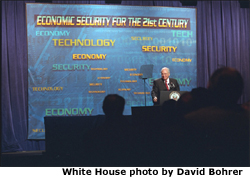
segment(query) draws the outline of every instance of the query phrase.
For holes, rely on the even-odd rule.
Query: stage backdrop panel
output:
[[[196,20],[196,8],[190,8],[135,6],[108,5],[56,4],[42,4],[26,3],[28,51],[28,104],[29,122],[28,139],[45,139],[44,116],[87,116],[103,114],[102,105],[104,97],[108,94],[119,94],[126,99],[124,114],[131,115],[131,106],[149,106],[153,105],[150,94],[152,87],[153,80],[160,77],[160,69],[165,66],[170,68],[170,77],[178,80],[181,91],[189,91],[197,86]]]

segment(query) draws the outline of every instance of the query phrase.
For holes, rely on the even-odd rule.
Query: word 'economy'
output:
[[[45,110],[46,116],[76,116],[91,115],[93,110],[93,108],[83,108],[85,109],[79,108],[46,108]]]

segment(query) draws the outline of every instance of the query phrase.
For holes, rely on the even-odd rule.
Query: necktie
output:
[[[169,88],[166,80],[165,83],[167,90],[169,90]]]

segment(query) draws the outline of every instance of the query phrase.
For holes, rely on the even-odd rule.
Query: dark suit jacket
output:
[[[160,95],[160,91],[167,91],[167,89],[163,79],[161,78],[154,80],[153,85],[153,87],[151,92],[152,100],[155,97],[157,97],[157,102],[153,104],[155,105],[158,105],[160,103],[159,99]],[[180,91],[179,85],[176,79],[170,78],[169,77],[170,81],[170,90],[168,91]]]

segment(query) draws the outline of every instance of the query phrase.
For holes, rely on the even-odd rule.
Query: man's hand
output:
[[[157,97],[154,97],[153,101],[156,102],[157,102]]]

